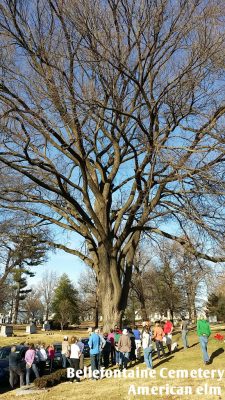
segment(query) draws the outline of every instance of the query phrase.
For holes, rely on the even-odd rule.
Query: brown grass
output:
[[[56,342],[60,342],[64,339],[63,338],[65,335],[69,337],[73,336],[84,337],[88,337],[88,335],[87,330],[74,330],[56,331],[44,332],[39,329],[36,334],[27,334],[23,331],[25,331],[25,326],[24,329],[14,329],[14,336],[12,337],[1,337],[0,335],[0,347],[15,344],[19,344],[25,342],[33,343],[35,344],[39,342],[45,343],[47,345],[46,346],[52,343]]]

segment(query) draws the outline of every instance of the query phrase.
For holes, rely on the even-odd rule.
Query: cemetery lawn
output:
[[[20,344],[25,342],[37,344],[38,343],[45,343],[46,346],[56,342],[62,342],[64,335],[69,337],[73,336],[80,337],[88,337],[87,329],[83,330],[77,329],[76,330],[54,331],[44,332],[38,329],[36,334],[28,334],[25,332],[26,326],[22,325],[13,330],[15,336],[11,337],[0,337],[0,347],[4,346],[8,346],[14,344]]]
[[[213,356],[213,362],[209,365],[204,365],[198,339],[194,331],[189,332],[189,342],[190,348],[186,350],[183,349],[180,333],[175,334],[173,338],[179,345],[179,351],[159,361],[154,355],[153,360],[154,370],[156,374],[156,378],[106,378],[99,381],[93,381],[89,379],[84,380],[79,383],[66,382],[44,391],[27,395],[18,396],[18,400],[66,400],[70,399],[87,400],[144,400],[148,399],[177,400],[225,400],[225,343],[214,339],[214,335],[217,333],[225,334],[224,326],[218,325],[213,327],[213,332],[209,341],[209,354]],[[217,373],[215,373],[215,378],[203,377],[190,378],[185,379],[179,378],[163,378],[159,376],[163,368],[169,369],[164,371],[165,375],[170,370],[200,371],[209,375],[214,370],[219,370],[224,373],[222,379],[218,381]],[[51,336],[44,333],[39,333],[34,335],[28,335],[29,339],[32,336],[32,342],[36,343],[41,340],[47,344],[61,340],[64,334],[80,336],[87,336],[86,331],[66,331],[62,333],[58,332]],[[161,397],[158,393],[146,395],[146,387],[164,387],[167,385],[174,387],[182,387],[184,391],[184,387],[190,387],[191,393],[187,395],[175,394],[177,395],[167,394],[164,391]],[[14,400],[17,394],[16,389],[0,395],[0,400]],[[0,338],[0,345],[7,345],[15,343],[16,338]],[[127,373],[133,369],[139,368],[139,370],[145,369],[145,365],[141,363],[128,369]],[[138,390],[143,390],[143,394],[138,394]],[[196,394],[197,389],[202,394]],[[219,389],[215,389],[220,387],[221,393],[219,395]]]

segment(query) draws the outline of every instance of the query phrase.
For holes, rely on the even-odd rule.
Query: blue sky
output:
[[[77,257],[62,250],[57,251],[49,253],[48,257],[48,261],[42,265],[34,267],[32,267],[32,271],[36,274],[34,278],[29,278],[28,283],[32,286],[37,284],[37,282],[41,280],[43,273],[47,270],[56,272],[58,276],[64,273],[68,274],[69,278],[76,284],[78,281],[80,275],[85,269],[85,264]]]

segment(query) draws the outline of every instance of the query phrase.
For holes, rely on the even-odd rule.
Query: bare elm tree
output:
[[[1,192],[1,205],[9,209],[23,211],[43,222],[47,221],[61,229],[76,233],[85,240],[85,250],[57,241],[53,245],[79,257],[95,271],[101,296],[102,310],[105,330],[120,321],[126,305],[135,252],[143,232],[147,230],[150,236],[161,235],[181,243],[190,253],[214,261],[224,259],[223,255],[210,251],[210,243],[222,244],[224,232],[224,115],[225,111],[224,86],[224,4],[221,0],[0,0],[1,70],[0,98],[1,106],[1,140],[0,161],[3,175],[7,168],[13,169],[19,183],[11,185],[9,181]],[[190,231],[203,239],[199,246],[194,246],[188,235]]]

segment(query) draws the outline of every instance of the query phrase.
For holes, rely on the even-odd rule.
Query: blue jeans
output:
[[[62,368],[66,368],[67,367],[67,363],[69,363],[70,366],[71,364],[70,363],[70,359],[67,358],[65,354],[60,355],[62,356]]]
[[[31,369],[32,369],[34,373],[36,378],[39,378],[39,374],[36,364],[32,364],[31,368],[28,368],[26,365],[26,385],[29,385],[30,383],[30,375]]]
[[[199,338],[201,349],[203,354],[203,358],[204,362],[208,362],[209,360],[209,356],[207,351],[208,337],[206,336],[199,336]]]
[[[163,342],[158,340],[155,341],[156,345],[157,353],[159,360],[160,358],[160,349],[162,352],[164,357],[165,355],[165,350],[164,352]]]
[[[183,344],[185,349],[189,347],[188,344],[187,336],[188,332],[189,331],[186,331],[182,330],[182,338]]]
[[[98,370],[99,372],[100,368],[99,357],[100,355],[98,354],[94,354],[96,355],[90,355],[91,366],[92,372]],[[100,372],[99,373],[100,375]]]
[[[129,352],[120,352],[120,363],[119,363],[121,368],[127,368],[127,365],[129,361]]]
[[[119,364],[120,362],[120,352],[116,350],[115,351],[116,364]]]
[[[146,364],[147,368],[151,368],[151,369],[153,368],[152,361],[152,349],[149,347],[148,347],[144,349],[144,360]]]

